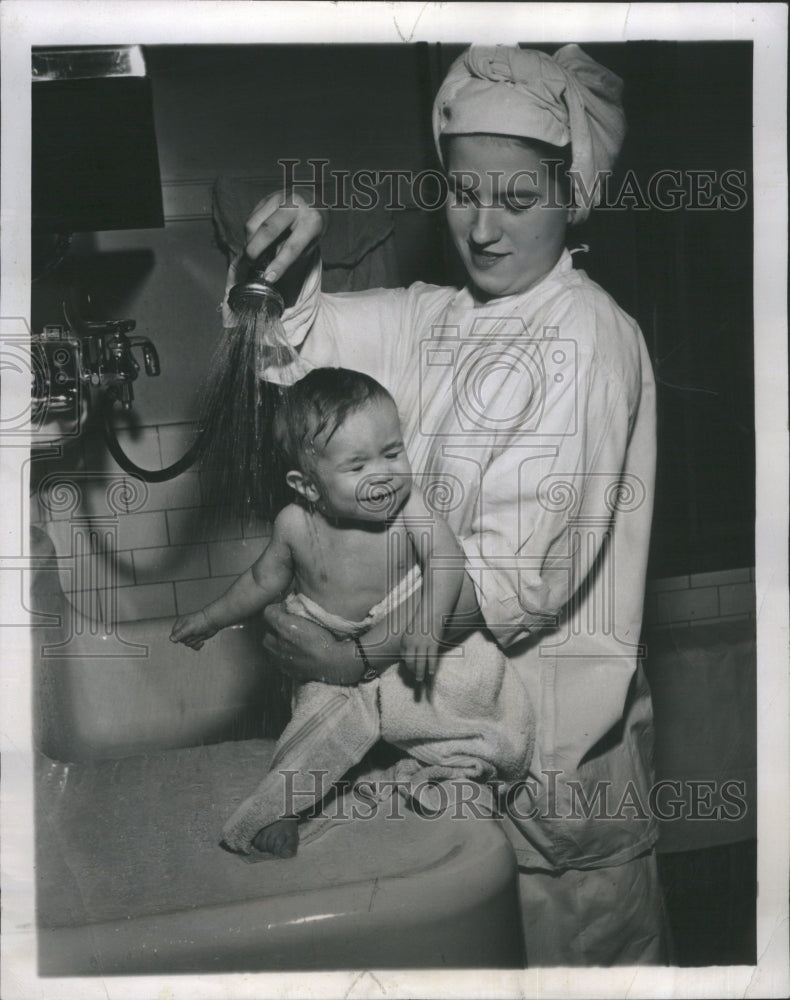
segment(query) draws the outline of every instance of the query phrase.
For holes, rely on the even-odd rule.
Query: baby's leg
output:
[[[280,739],[269,773],[253,795],[243,802],[222,829],[224,843],[230,850],[248,853],[259,844],[274,844],[280,856],[293,856],[297,836],[294,816],[310,809],[330,791],[334,783],[356,764],[379,737],[378,713],[375,709],[375,683],[358,687],[334,687],[313,682],[302,687],[299,692],[293,718]],[[293,847],[291,854],[279,853]]]
[[[264,853],[269,853],[281,858],[290,858],[296,855],[298,847],[298,836],[297,821],[296,817],[292,817],[277,820],[261,829],[252,840],[252,845],[255,850]]]

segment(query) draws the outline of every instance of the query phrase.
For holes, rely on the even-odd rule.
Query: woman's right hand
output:
[[[357,683],[365,669],[356,654],[354,643],[337,640],[330,632],[318,625],[301,617],[288,613],[281,603],[267,606],[263,614],[263,621],[266,631],[262,646],[276,661],[278,668],[298,682],[316,680],[331,684],[347,685]]]
[[[287,234],[277,246],[275,257],[264,274],[268,282],[277,282],[297,260],[307,265],[307,256],[325,232],[328,222],[327,211],[315,208],[296,192],[279,192],[265,198],[257,204],[246,224],[246,249],[230,260],[221,310],[223,328],[233,327],[239,321],[228,302],[229,292],[233,286],[246,279],[250,260],[255,260],[283,234]],[[304,276],[297,266],[279,289],[288,304],[297,298]]]
[[[294,190],[270,195],[257,204],[246,224],[246,240],[245,255],[253,261],[283,233],[290,232],[277,247],[275,258],[265,273],[266,280],[272,282],[278,281],[295,261],[313,249],[325,231],[328,220],[327,212],[314,207]]]

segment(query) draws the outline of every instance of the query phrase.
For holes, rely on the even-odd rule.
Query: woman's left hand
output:
[[[278,668],[299,682],[318,680],[326,683],[346,685],[358,682],[364,670],[353,643],[336,639],[330,632],[314,623],[285,611],[282,604],[268,606],[262,615],[266,633],[263,642],[264,649],[276,660]]]

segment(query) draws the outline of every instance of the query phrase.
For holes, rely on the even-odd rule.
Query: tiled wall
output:
[[[166,483],[140,485],[122,472],[109,457],[102,439],[87,438],[76,445],[78,456],[70,455],[76,471],[58,471],[57,464],[37,471],[31,503],[31,522],[45,528],[58,552],[61,585],[73,604],[88,617],[119,622],[173,616],[197,609],[223,592],[232,581],[260,555],[269,529],[262,521],[212,520],[205,504],[200,472],[191,470]],[[191,424],[172,424],[138,429],[134,436],[119,434],[120,444],[134,463],[157,470],[181,458],[193,438],[194,430]],[[114,547],[117,558],[101,560],[100,555]],[[109,599],[111,589],[116,598],[114,611]]]
[[[712,623],[723,619],[734,620],[755,617],[755,585],[753,568],[740,568],[707,573],[689,575],[653,580],[648,583],[645,604],[645,625],[657,627],[671,625],[675,627],[695,623]]]

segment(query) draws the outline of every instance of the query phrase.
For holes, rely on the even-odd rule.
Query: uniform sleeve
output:
[[[283,323],[290,344],[299,350],[302,360],[313,366],[345,366],[365,373],[375,378],[392,393],[400,373],[406,368],[417,327],[416,306],[422,285],[406,289],[380,289],[343,293],[326,293],[321,291],[321,258],[316,254],[314,263],[305,281],[297,302],[283,314]]]
[[[638,348],[633,354],[634,371],[613,371],[603,365],[597,353],[584,347],[590,336],[580,343],[573,376],[559,384],[547,373],[544,386],[545,399],[538,419],[499,444],[482,476],[481,499],[469,533],[462,541],[480,605],[489,628],[505,648],[536,629],[553,625],[588,585],[611,526],[613,510],[626,459],[630,430],[639,397]]]

